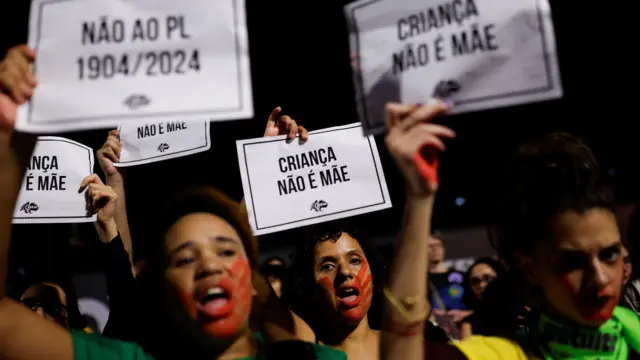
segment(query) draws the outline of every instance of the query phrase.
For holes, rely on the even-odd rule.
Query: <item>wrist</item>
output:
[[[407,205],[414,207],[434,206],[435,198],[435,192],[427,194],[419,194],[409,191],[407,191],[406,197],[406,201]]]
[[[104,243],[108,243],[118,236],[118,231],[117,226],[114,220],[110,220],[105,222],[99,222],[101,221],[96,222],[96,228],[100,241]]]
[[[105,179],[106,185],[111,187],[114,188],[119,187],[123,187],[124,185],[124,180],[121,174],[117,173],[112,175],[107,175]]]

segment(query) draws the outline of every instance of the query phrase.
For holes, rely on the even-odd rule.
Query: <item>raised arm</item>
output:
[[[257,290],[258,294],[257,298],[255,321],[263,336],[267,342],[283,341],[288,340],[299,340],[315,342],[315,334],[308,324],[301,318],[287,308],[287,307],[275,293],[267,280],[261,275],[256,273],[254,281],[257,285]],[[287,141],[291,141],[299,135],[300,141],[304,142],[308,140],[309,135],[307,130],[290,117],[286,115],[281,115],[281,109],[278,105],[271,113],[268,118],[264,134],[265,137],[270,137],[283,135],[287,135]],[[243,198],[242,203],[246,210],[246,206]]]
[[[43,359],[66,360],[73,360],[73,345],[70,333],[60,326],[39,316],[5,296],[8,258],[11,237],[13,210],[17,200],[28,161],[35,145],[36,137],[13,132],[18,106],[31,97],[36,83],[31,71],[31,63],[34,59],[34,53],[24,45],[10,50],[7,56],[0,64],[0,185],[0,248],[0,320],[0,358],[10,360],[39,360]]]
[[[107,139],[101,148],[97,152],[98,161],[102,170],[105,175],[106,185],[110,187],[115,191],[117,198],[115,205],[115,220],[120,238],[129,256],[130,263],[133,264],[133,249],[131,236],[128,221],[124,185],[124,168],[116,168],[113,164],[119,160],[121,149],[121,144],[119,138],[120,135],[119,130],[113,130],[109,132]]]
[[[385,294],[387,298],[386,317],[382,346],[382,359],[391,360],[423,360],[425,355],[425,343],[423,339],[423,329],[430,310],[427,294],[428,254],[427,240],[430,234],[432,213],[435,196],[438,187],[437,176],[437,161],[436,152],[445,150],[442,138],[451,138],[456,135],[448,128],[427,122],[447,109],[443,104],[438,102],[422,107],[411,105],[389,104],[385,107],[389,132],[385,140],[388,149],[394,158],[406,181],[407,196],[403,222],[396,246],[396,250]]]
[[[102,244],[102,252],[110,306],[109,318],[102,334],[111,338],[133,341],[139,336],[135,326],[139,320],[136,309],[140,306],[133,265],[133,251],[126,207],[124,184],[124,168],[118,168],[113,165],[119,161],[121,151],[120,134],[118,129],[110,131],[104,144],[97,152],[97,157],[101,168],[106,178],[106,184],[116,195],[112,220],[117,228],[117,233],[107,237],[101,237]]]

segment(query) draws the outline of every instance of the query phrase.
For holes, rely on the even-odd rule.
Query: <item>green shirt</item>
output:
[[[105,338],[98,335],[91,334],[87,334],[80,332],[73,332],[74,360],[155,360],[152,356],[145,353],[140,346],[134,343],[127,342]],[[347,358],[344,352],[326,346],[315,344],[310,344],[314,349],[316,356],[318,360],[346,360]],[[261,350],[257,355],[238,359],[239,360],[265,360],[264,350],[268,348],[269,344],[261,344]]]
[[[145,353],[140,346],[134,343],[110,339],[94,334],[88,334],[81,332],[73,332],[72,335],[75,360],[155,360],[152,356]]]

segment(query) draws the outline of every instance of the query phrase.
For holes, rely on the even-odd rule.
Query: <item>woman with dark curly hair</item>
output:
[[[382,321],[383,290],[386,279],[386,263],[384,258],[362,228],[357,226],[355,222],[347,220],[340,220],[325,223],[311,227],[305,240],[297,246],[291,269],[293,281],[292,292],[290,300],[292,309],[304,322],[302,325],[313,338],[307,338],[308,342],[312,340],[345,351],[349,359],[379,359],[380,329]],[[425,331],[425,336],[434,340],[447,341],[446,336],[442,330],[429,323]]]
[[[350,221],[335,221],[318,225],[309,229],[309,233],[305,240],[297,246],[292,265],[293,289],[290,300],[293,311],[305,321],[314,335],[315,341],[344,350],[350,359],[377,359],[379,343],[379,333],[381,309],[380,297],[385,277],[385,264],[382,256],[360,228]]]

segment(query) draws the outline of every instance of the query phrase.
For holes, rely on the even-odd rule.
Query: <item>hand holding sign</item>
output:
[[[118,180],[122,181],[122,176],[118,169],[113,164],[119,162],[121,147],[119,136],[120,134],[118,129],[110,131],[107,139],[102,148],[97,151],[97,155],[100,166],[105,175],[112,180]]]
[[[25,45],[21,45],[13,48],[9,50],[5,58],[0,64],[0,128],[8,128],[12,129],[15,123],[18,106],[30,99],[37,83],[31,69],[31,63],[35,58],[35,53]]]
[[[391,204],[375,141],[372,136],[363,137],[360,123],[311,132],[314,140],[301,143],[285,142],[286,134],[274,138],[270,137],[242,140],[236,142],[248,215],[255,235],[265,234],[388,208]],[[300,134],[301,141],[309,137],[304,128]],[[273,211],[273,204],[278,204],[278,211]]]
[[[447,106],[443,103],[438,101],[422,107],[392,103],[386,104],[386,119],[389,132],[385,139],[386,146],[395,159],[408,184],[408,190],[412,196],[428,196],[434,194],[438,189],[437,174],[437,159],[434,151],[445,151],[445,146],[440,138],[454,138],[455,134],[452,130],[440,125],[424,123],[447,111]]]
[[[264,135],[264,137],[272,137],[286,134],[288,140],[294,139],[299,133],[301,142],[306,142],[308,139],[308,131],[302,126],[297,125],[296,121],[286,115],[280,116],[282,109],[278,105],[271,113],[268,119]]]
[[[87,209],[93,214],[97,214],[96,229],[102,242],[108,242],[115,238],[118,234],[117,226],[115,220],[115,205],[117,198],[116,192],[110,187],[105,185],[96,174],[88,175],[82,182],[79,191],[80,193],[86,189]]]
[[[0,183],[3,189],[10,191],[15,188],[17,194],[28,161],[36,143],[36,137],[24,134],[13,132],[17,114],[18,107],[32,96],[36,83],[32,73],[30,63],[34,60],[33,52],[25,46],[11,48],[0,64],[0,155],[2,170],[0,174]]]

